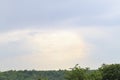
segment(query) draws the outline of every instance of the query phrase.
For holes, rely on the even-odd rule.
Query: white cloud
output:
[[[86,44],[80,36],[76,33],[71,32],[67,31],[58,31],[56,32],[40,33],[35,34],[34,36],[30,36],[27,40],[28,41],[26,41],[29,46],[30,46],[32,50],[32,54],[24,56],[23,58],[27,61],[34,64],[42,65],[46,65],[49,64],[54,66],[52,67],[57,67],[54,65],[60,65],[58,66],[63,65],[65,68],[65,64],[66,64],[78,58],[80,59],[84,58],[86,54],[87,46]]]
[[[14,41],[20,40],[27,36],[28,34],[29,32],[30,34],[30,30],[15,30],[17,31],[12,31],[0,33],[0,43],[4,43],[2,44]]]
[[[106,52],[108,51],[112,52],[114,50],[109,50],[109,46],[111,48],[117,45],[116,48],[119,47],[118,41],[119,43],[119,39],[120,38],[116,37],[119,33],[119,27],[100,27],[102,26],[98,27],[87,26],[85,27],[76,28],[72,29],[72,26],[70,29],[66,29],[68,28],[61,30],[56,29],[52,30],[31,29],[27,30],[17,30],[5,33],[1,33],[0,36],[0,55],[2,63],[7,69],[8,66],[10,70],[11,69],[14,67],[16,68],[14,69],[60,69],[58,68],[65,69],[63,68],[68,69],[69,67],[73,67],[74,65],[78,63],[79,64],[82,66],[89,66],[93,68],[101,64],[100,60],[104,58],[100,56],[107,54]],[[113,44],[114,44],[114,46],[110,46]],[[7,55],[5,56],[1,57],[3,56],[1,55]],[[98,62],[98,64],[95,63]],[[15,57],[14,55],[15,53]]]
[[[40,66],[40,69],[45,67],[46,69],[45,65],[52,65],[49,67],[47,66],[47,69],[57,69],[59,65],[60,66],[63,68],[67,68],[65,67],[71,64],[75,64],[77,63],[73,63],[76,59],[80,59],[79,60],[83,59],[87,55],[87,51],[88,49],[87,45],[81,35],[74,31],[66,30],[51,30],[46,31],[38,30],[21,30],[17,31],[14,31],[6,33],[0,35],[1,36],[0,40],[0,44],[4,44],[3,45],[10,42],[16,42],[21,43],[21,46],[17,48],[22,48],[17,50],[26,50],[26,52],[30,52],[28,53],[21,53],[21,55],[13,57],[12,58],[11,63],[16,64],[17,66],[17,62],[21,62],[25,63],[23,65],[26,63],[27,64],[31,64],[33,67],[38,66]],[[9,63],[11,57],[8,57]],[[5,61],[7,62],[6,58]],[[12,45],[7,45],[10,46]],[[36,68],[39,69],[38,67]],[[12,47],[11,49],[13,49]],[[15,49],[17,49],[16,47]],[[19,51],[21,52],[23,51]],[[44,67],[41,67],[42,66]]]

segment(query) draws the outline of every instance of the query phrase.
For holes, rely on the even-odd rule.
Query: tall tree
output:
[[[101,68],[100,66],[100,70],[102,73],[102,80],[120,80],[120,64],[111,64],[109,65],[103,64]]]
[[[77,65],[73,68],[72,67],[70,71],[67,71],[67,73],[65,77],[67,80],[84,80],[85,78],[85,74],[86,70]]]

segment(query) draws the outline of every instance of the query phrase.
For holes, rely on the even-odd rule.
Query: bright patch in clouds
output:
[[[8,43],[12,41],[15,42],[20,41],[18,42],[22,42],[21,45],[22,45],[21,48],[27,50],[25,51],[30,53],[20,53],[22,54],[21,56],[17,56],[15,57],[16,62],[20,62],[21,65],[27,64],[31,64],[32,66],[30,67],[35,68],[36,68],[35,66],[37,65],[37,69],[58,69],[58,66],[62,66],[59,68],[65,68],[70,67],[69,64],[71,65],[72,63],[72,66],[76,64],[76,63],[73,62],[77,59],[79,59],[79,60],[84,58],[86,54],[87,49],[87,45],[84,41],[82,37],[76,32],[72,31],[59,30],[51,31],[46,31],[32,30],[21,31],[23,30],[16,32],[11,32],[7,34],[4,34],[4,38],[3,36],[1,42],[8,40]],[[47,66],[50,65],[52,66]],[[7,39],[8,38],[10,39]],[[17,60],[16,58],[17,57]],[[14,62],[15,64],[15,61]],[[25,64],[22,64],[23,63]]]
[[[50,56],[52,59],[61,60],[62,58],[67,59],[77,57],[83,56],[81,55],[84,53],[85,45],[84,41],[82,40],[78,34],[75,34],[71,32],[67,32],[63,31],[65,32],[61,31],[63,32],[56,32],[44,33],[40,34],[42,33],[39,34],[39,33],[35,35],[30,37],[28,41],[29,43],[27,44],[31,44],[32,47],[36,49],[35,52],[32,53],[46,54],[46,55],[50,54],[52,56]],[[51,57],[54,56],[53,58]]]
[[[83,28],[71,29],[65,29],[61,30],[55,29],[57,30],[34,29],[18,30],[6,32],[0,34],[0,56],[1,62],[0,62],[2,66],[1,67],[2,70],[9,70],[13,69],[17,70],[26,69],[39,69],[43,70],[50,69],[48,70],[55,69],[67,69],[74,66],[76,64],[81,64],[79,65],[85,67],[87,66],[93,68],[97,68],[103,63],[109,63],[118,62],[120,54],[119,56],[120,48],[119,50],[120,43],[119,45],[120,38],[118,37],[120,28],[118,27],[97,27],[81,27]],[[108,56],[109,54],[109,58]]]

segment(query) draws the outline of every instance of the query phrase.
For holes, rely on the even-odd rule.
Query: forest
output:
[[[0,80],[120,80],[120,64],[102,64],[102,66],[95,70],[91,70],[89,67],[83,68],[81,68],[78,64],[76,65],[72,68],[64,70],[58,70],[44,71],[30,70],[32,71],[28,70],[18,70],[20,71],[12,70],[8,71],[0,72]]]

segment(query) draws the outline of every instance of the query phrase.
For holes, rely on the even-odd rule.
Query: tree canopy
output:
[[[102,72],[102,80],[120,80],[120,64],[112,64],[108,65],[104,64],[100,67],[100,71]]]
[[[90,68],[82,68],[78,65],[74,65],[76,66],[72,68],[69,69],[71,70],[58,70],[56,71],[57,70],[51,71],[37,71],[33,70],[29,71],[27,70],[21,71],[17,71],[9,70],[11,71],[0,72],[0,80],[120,80],[120,64],[103,64],[101,67],[95,70],[90,70]]]

